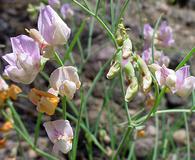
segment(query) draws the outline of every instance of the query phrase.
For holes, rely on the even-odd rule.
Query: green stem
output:
[[[83,112],[85,108],[85,105],[83,105],[84,100],[84,96],[82,92],[83,92],[81,88],[81,108],[80,108],[78,120],[76,126],[75,132],[75,136],[73,142],[73,143],[72,158],[70,159],[75,160],[76,158],[77,146],[78,144],[79,132],[82,119]]]
[[[151,47],[152,45],[151,49],[152,47],[152,61],[154,64],[154,45],[155,35],[157,30],[162,17],[162,16],[161,14],[157,21],[155,25],[155,26],[152,38],[152,42]]]
[[[63,110],[62,115],[63,119],[66,119],[66,97],[65,95],[62,99],[62,112]]]
[[[190,144],[190,138],[189,133],[190,135],[189,130],[189,128],[187,120],[187,116],[186,113],[183,113],[184,117],[185,125],[187,137],[187,160],[190,160],[191,158],[190,147],[191,149]]]
[[[18,127],[17,125],[22,125],[18,123],[17,119],[13,118],[15,119],[13,124],[14,128],[19,136],[20,136],[29,144],[32,149],[40,155],[48,159],[49,160],[58,160],[57,158],[41,150],[35,146],[31,140],[32,139],[28,136],[27,136],[25,132],[20,128],[21,126]],[[8,119],[10,119],[9,115],[4,112],[2,112],[4,116]],[[14,113],[16,112],[12,112],[13,117],[14,115]],[[12,105],[10,105],[10,108],[12,108]],[[8,101],[10,101],[9,99]]]
[[[112,159],[113,160],[117,160],[118,155],[120,152],[122,148],[126,142],[126,140],[130,134],[131,132],[132,134],[132,128],[129,127],[129,129],[128,127],[119,145],[115,154]]]
[[[43,113],[40,113],[39,111],[36,124],[35,131],[34,144],[36,147],[37,143],[37,142],[40,130],[41,120],[42,122]]]
[[[118,48],[118,44],[117,43],[114,35],[104,22],[103,22],[101,18],[91,11],[76,0],[72,0],[73,2],[79,6],[86,12],[95,18],[107,32],[108,34],[111,38],[116,48]]]
[[[63,66],[64,65],[61,59],[56,51],[54,51],[54,57],[59,66]]]
[[[156,130],[155,144],[153,156],[153,160],[156,160],[157,158],[158,147],[158,143],[159,133],[158,134],[159,130],[159,121],[157,113],[155,116]]]
[[[123,73],[121,68],[120,71],[120,82],[123,95],[123,98],[125,98],[124,84],[123,77]],[[125,100],[124,103],[126,112],[129,125],[131,125],[131,118],[129,113],[128,104]]]
[[[26,136],[30,138],[30,136],[28,132],[21,119],[20,118],[20,117],[16,111],[11,100],[9,98],[7,101],[7,104],[11,110],[13,118],[15,123],[17,123],[20,128]]]

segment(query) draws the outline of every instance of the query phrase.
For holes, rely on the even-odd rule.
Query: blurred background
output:
[[[162,20],[166,20],[172,28],[175,41],[174,46],[170,49],[165,49],[164,52],[171,58],[169,67],[174,69],[182,59],[195,45],[195,0],[130,0],[128,7],[125,13],[124,20],[125,26],[129,28],[128,32],[136,50],[141,53],[142,41],[142,32],[144,23],[149,23],[154,27],[156,21],[162,14]],[[93,19],[72,2],[66,0],[62,1],[70,4],[74,12],[72,18],[64,20],[72,30],[72,34],[69,43],[72,40],[78,28],[84,19],[88,18],[84,29],[80,37],[83,53],[88,58],[86,62],[82,64],[80,55],[81,49],[76,44],[72,53],[76,66],[79,67],[81,80],[86,91],[89,87],[98,71],[101,67],[115,52],[114,47],[102,28],[95,20],[94,27],[91,37],[92,42],[89,48],[90,26]],[[159,117],[160,125],[159,133],[156,132],[154,119],[150,119],[144,127],[145,135],[146,136],[134,139],[135,147],[134,158],[142,160],[150,159],[154,145],[155,134],[159,134],[160,149],[159,148],[160,159],[175,160],[186,159],[186,132],[183,114],[172,114],[166,115],[164,114]],[[100,122],[97,137],[107,150],[108,154],[112,151],[110,147],[111,139],[111,132],[108,119],[111,118],[113,123],[119,124],[126,121],[125,114],[125,110],[121,108],[122,101],[121,90],[117,83],[108,81],[105,76],[108,70],[108,68],[104,75],[98,83],[93,93],[88,100],[87,114],[91,126],[93,126],[95,121],[98,116],[99,111],[101,111]],[[0,0],[0,56],[12,51],[10,42],[10,38],[22,34],[27,34],[24,28],[37,28],[37,21],[38,11],[40,6],[40,1],[36,0]],[[23,159],[43,159],[36,154],[25,142],[21,141],[17,142],[18,138],[13,130],[5,148],[0,149],[0,159],[4,160]],[[19,98],[15,105],[30,133],[33,133],[37,114],[34,107],[27,99]],[[191,105],[191,99],[182,99],[176,96],[167,93],[162,103],[162,108],[184,108]],[[140,93],[129,105],[129,113],[134,114],[143,108],[147,111],[151,108],[146,103],[147,98]],[[78,149],[78,159],[88,159],[87,136],[85,132],[81,130]],[[111,23],[110,0],[102,0],[99,9],[98,14],[107,24]],[[18,84],[27,94],[32,87],[46,90],[49,84],[44,78],[41,73],[33,83],[27,86]],[[188,118],[188,122],[190,130],[191,152],[191,160],[195,159],[195,117],[192,113]],[[52,147],[42,126],[38,144],[41,149],[50,152]],[[123,128],[114,125],[114,136],[116,141],[119,142]],[[102,156],[97,148],[93,145],[93,153],[94,159],[109,159],[109,156]],[[58,66],[51,61],[46,64],[45,71],[48,75]],[[108,103],[103,104],[106,91],[109,85],[114,87],[109,94],[113,98],[110,98]],[[120,7],[124,4],[124,0],[113,0],[116,10],[116,16],[120,11]],[[195,74],[195,57],[193,56],[190,62],[193,76]],[[0,58],[0,73],[2,74],[6,63]],[[75,105],[79,107],[80,101],[78,95],[74,99]],[[57,48],[61,56],[64,54],[64,48]],[[91,6],[95,6],[95,0],[90,1]],[[44,121],[51,119],[50,117],[45,116]],[[166,146],[166,153],[160,151]],[[42,1],[41,3],[47,4],[47,1]],[[0,116],[0,122],[4,120]],[[71,109],[67,110],[72,113]],[[54,115],[52,119],[56,119]]]

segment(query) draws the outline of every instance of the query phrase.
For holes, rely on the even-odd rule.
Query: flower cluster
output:
[[[175,42],[173,38],[172,28],[169,26],[168,25],[166,21],[163,21],[160,26],[158,30],[154,33],[154,29],[148,24],[145,24],[143,34],[144,32],[144,49],[142,53],[142,57],[147,64],[151,64],[153,60],[152,57],[152,52],[154,52],[153,54],[154,56],[154,62],[162,66],[163,64],[168,67],[169,63],[170,60],[168,56],[165,56],[162,50],[159,50],[154,47],[154,50],[152,51],[151,45],[152,43],[153,35],[154,37],[154,45],[158,47],[156,48],[164,48],[172,46],[174,43]]]
[[[118,25],[118,28],[116,34],[117,42],[120,47],[120,49],[116,52],[115,56],[108,73],[107,74],[107,78],[110,79],[114,78],[117,73],[122,69],[124,69],[128,85],[125,96],[125,101],[129,102],[137,93],[139,89],[139,85],[141,87],[143,92],[146,93],[150,90],[150,87],[152,83],[152,79],[151,74],[146,63],[145,62],[139,55],[135,54],[132,50],[132,44],[130,39],[126,32],[126,30],[122,22]]]
[[[4,74],[13,81],[18,83],[29,84],[33,82],[40,71],[42,66],[42,60],[46,58],[48,60],[54,57],[55,51],[55,47],[57,46],[66,44],[70,36],[71,30],[63,20],[59,16],[54,10],[51,6],[47,5],[40,9],[40,13],[38,19],[38,30],[33,28],[31,29],[26,29],[30,36],[22,35],[15,37],[11,37],[12,52],[3,56],[3,59],[9,64],[5,67]],[[52,72],[49,80],[51,88],[46,92],[35,88],[31,89],[28,95],[29,98],[32,103],[37,106],[37,112],[45,113],[50,116],[54,114],[60,100],[58,94],[63,97],[65,96],[69,99],[73,98],[76,91],[80,88],[81,84],[76,68],[72,66],[61,66]],[[57,120],[55,121],[44,122],[44,126],[49,137],[54,145],[53,150],[56,154],[59,151],[66,153],[70,151],[72,147],[73,132],[71,127],[69,121],[65,120]],[[0,76],[0,106],[4,104],[4,101],[8,98],[16,99],[17,94],[21,92],[20,88],[14,85],[8,86],[4,80]],[[69,14],[68,7],[67,5],[63,5],[62,11],[65,17],[65,15]],[[48,1],[53,6],[57,6],[58,1]]]
[[[174,41],[172,32],[173,32],[171,27],[169,26],[168,25],[166,21],[163,21],[160,26],[158,30],[157,29],[156,33],[154,33],[154,29],[148,24],[145,24],[144,27],[144,32],[143,30],[144,36],[144,49],[150,48],[153,37],[153,34],[156,34],[154,36],[154,44],[160,47],[169,47],[173,45],[175,41]]]

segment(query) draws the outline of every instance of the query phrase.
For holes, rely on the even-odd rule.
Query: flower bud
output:
[[[69,27],[67,25],[59,16],[49,5],[41,9],[40,14],[38,20],[38,28],[40,33],[43,37],[45,41],[49,44],[53,46],[59,45],[63,45],[66,43],[70,36],[71,31]]]
[[[116,54],[116,55],[114,59],[114,62],[110,68],[107,74],[107,78],[110,79],[112,79],[117,75],[121,68],[121,60],[122,56],[121,58],[122,54],[121,56],[122,52],[121,50],[117,53]]]
[[[149,90],[152,83],[152,77],[147,65],[146,64],[142,58],[138,55],[137,56],[137,62],[142,72],[142,76],[143,90],[145,93],[149,91],[147,90]]]
[[[131,63],[132,62],[128,62],[125,66],[124,70],[125,69],[126,76],[129,83],[128,87],[126,91],[125,97],[125,101],[129,102],[130,101],[133,99],[136,94],[138,90],[138,81],[135,75],[135,72],[133,67]]]
[[[127,37],[127,35],[125,27],[123,23],[122,18],[121,21],[118,25],[116,32],[116,40],[118,45],[121,46],[122,46],[124,41]]]
[[[125,59],[129,57],[131,54],[132,56],[132,43],[130,39],[128,38],[124,40],[122,48],[122,57]]]

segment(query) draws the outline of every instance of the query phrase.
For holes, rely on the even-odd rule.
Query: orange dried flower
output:
[[[0,140],[0,149],[5,148],[6,144],[6,140],[7,139],[3,138],[1,139]]]
[[[137,137],[141,138],[145,136],[145,131],[144,130],[140,130],[138,131],[137,132]]]
[[[0,128],[0,132],[6,132],[10,131],[13,127],[12,123],[10,121],[6,121]]]
[[[46,92],[33,88],[28,95],[29,98],[31,102],[37,106],[37,110],[40,112],[44,113],[44,112],[49,115],[53,115],[55,112],[55,110],[58,104],[59,100],[60,99],[56,96],[48,92]]]
[[[9,87],[8,92],[8,96],[14,100],[18,99],[17,98],[17,95],[22,92],[21,88],[16,85],[13,84]]]

